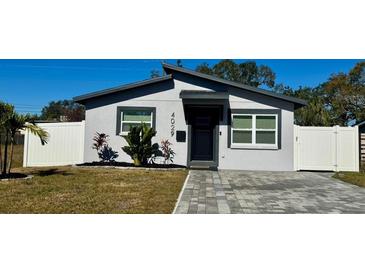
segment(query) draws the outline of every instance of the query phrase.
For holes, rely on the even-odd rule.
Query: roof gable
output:
[[[128,84],[119,86],[90,93],[74,97],[73,99],[75,102],[82,103],[86,100],[105,95],[108,95],[117,92],[129,90],[133,88],[141,87],[144,86],[156,83],[163,82],[167,80],[171,80],[172,79],[172,75],[166,75],[161,77],[157,77],[141,81]]]
[[[162,63],[163,69],[166,71],[167,75],[150,79],[119,86],[74,97],[73,99],[75,102],[82,103],[90,99],[96,98],[101,96],[108,95],[118,92],[125,91],[132,89],[170,80],[174,78],[174,73],[181,73],[191,77],[196,77],[200,79],[205,80],[219,84],[262,95],[293,103],[295,108],[299,108],[308,104],[304,100],[289,96],[274,93],[263,89],[257,88],[239,83],[227,80],[217,77],[201,73],[191,70],[180,67],[165,63]],[[206,93],[206,96],[213,96],[214,92],[210,93]]]
[[[204,79],[229,86],[248,91],[271,97],[290,102],[294,103],[296,108],[298,108],[307,105],[306,101],[301,99],[289,96],[278,94],[262,89],[250,86],[235,82],[227,80],[217,77],[198,72],[180,67],[165,63],[161,63],[163,67],[166,72],[173,75],[175,71],[178,72],[196,77]]]

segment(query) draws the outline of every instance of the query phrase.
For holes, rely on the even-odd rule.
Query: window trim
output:
[[[116,131],[116,135],[120,136],[124,136],[128,134],[128,132],[122,132],[122,125],[123,121],[122,118],[123,112],[128,111],[134,110],[139,111],[151,111],[151,121],[148,123],[151,123],[152,128],[156,129],[156,108],[154,107],[147,107],[135,106],[137,107],[131,106],[118,106],[117,109],[117,117],[116,122],[117,120]],[[126,123],[143,123],[140,121],[129,121]]]
[[[282,128],[281,124],[281,109],[228,109],[228,148],[235,149],[255,149],[272,150],[276,150],[281,149],[281,132]],[[275,131],[272,129],[256,129],[256,117],[252,119],[252,129],[233,129],[233,115],[252,116],[275,116],[276,118],[275,140],[275,144],[264,144],[256,143],[256,131]],[[252,131],[252,143],[250,144],[237,143],[233,143],[233,130]]]

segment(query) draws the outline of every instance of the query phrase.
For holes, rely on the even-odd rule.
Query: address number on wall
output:
[[[171,136],[172,138],[175,134],[175,115],[174,111],[171,115],[170,123],[171,127]]]

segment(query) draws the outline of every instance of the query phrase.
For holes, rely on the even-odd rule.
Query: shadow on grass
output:
[[[5,179],[19,179],[26,178],[27,176],[26,174],[20,173],[9,173],[11,174],[1,175],[0,176],[0,180]]]
[[[33,175],[37,175],[42,177],[56,175],[61,175],[66,176],[73,175],[73,174],[64,170],[57,169],[55,168],[51,168],[53,169],[42,170],[38,170],[31,173]]]

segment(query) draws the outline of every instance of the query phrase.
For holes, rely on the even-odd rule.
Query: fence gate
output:
[[[27,131],[25,133],[24,144],[23,167],[38,166],[55,166],[76,164],[83,162],[84,142],[85,121],[80,122],[52,123],[42,123],[36,124],[46,130],[49,134],[49,140],[47,144],[42,146],[39,138],[35,136]]]
[[[307,127],[295,126],[294,131],[294,165],[296,170],[312,170],[335,171],[359,171],[359,142],[358,127],[341,127],[337,126],[331,127]]]

